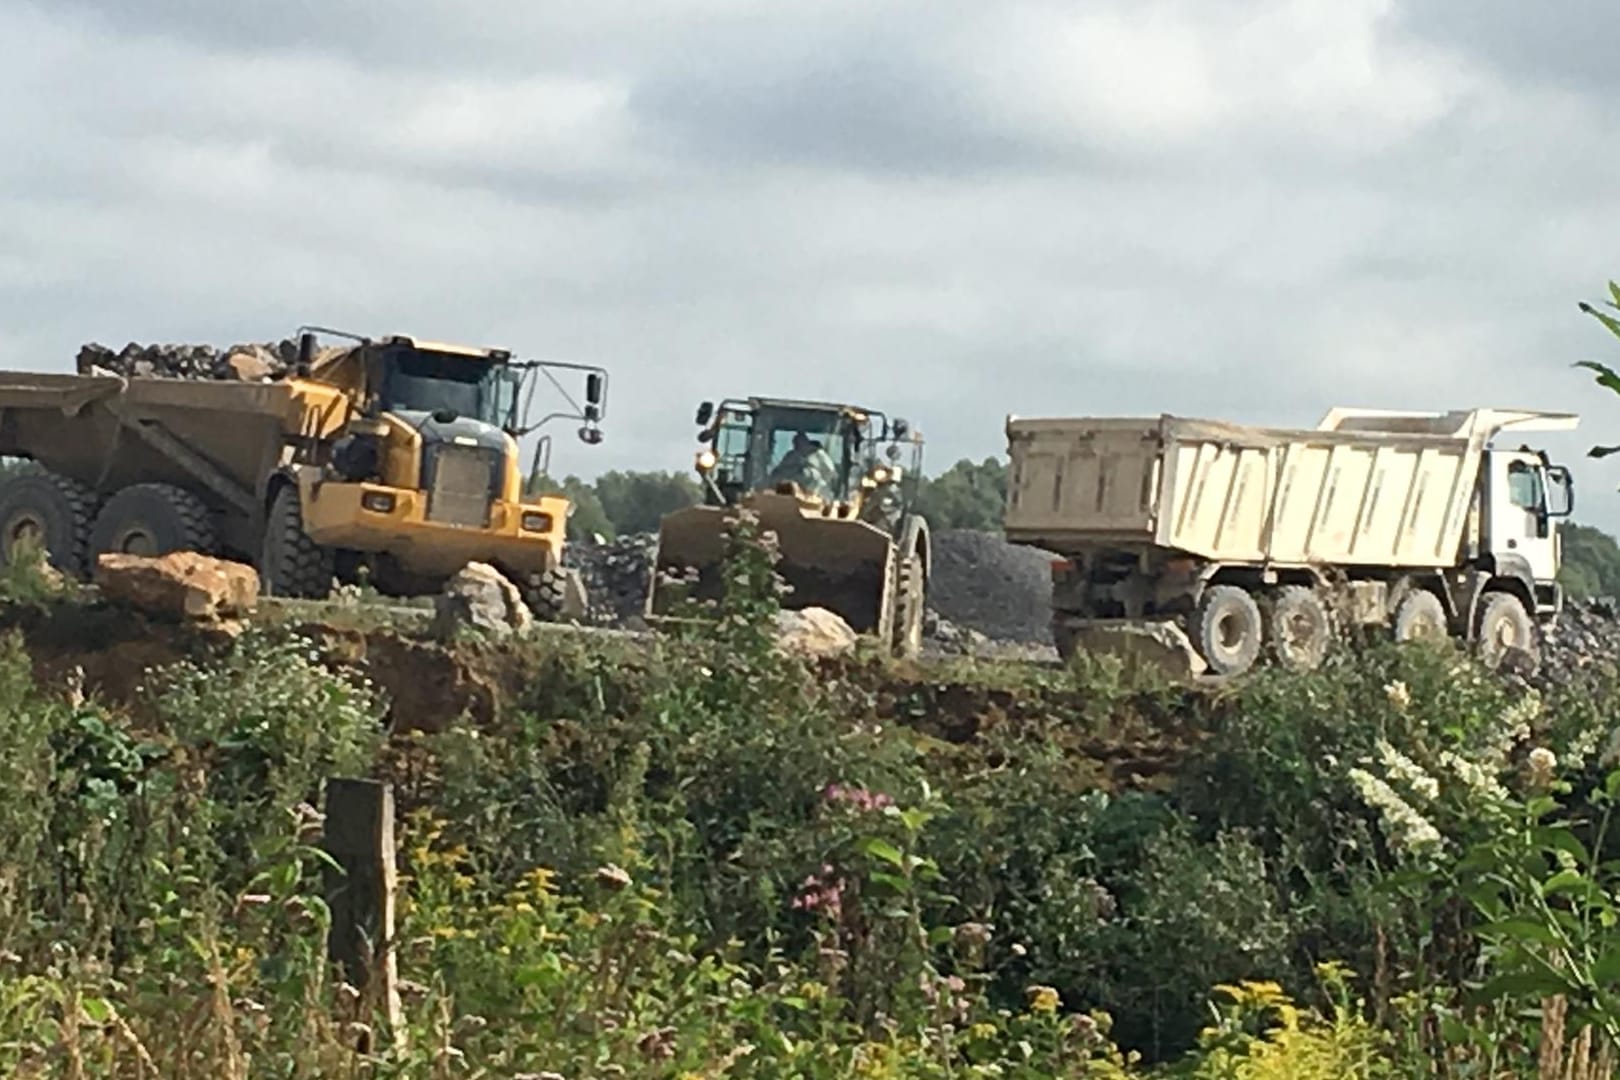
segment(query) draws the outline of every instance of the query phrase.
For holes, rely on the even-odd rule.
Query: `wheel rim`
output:
[[[1246,628],[1240,615],[1235,612],[1228,612],[1219,617],[1216,623],[1214,636],[1217,649],[1225,654],[1235,654],[1241,649],[1246,637]]]
[[[118,532],[112,549],[120,553],[146,557],[156,556],[159,552],[156,538],[148,531],[138,526],[132,526]]]
[[[36,515],[27,511],[21,511],[10,518],[7,522],[5,530],[6,550],[8,555],[27,545],[41,550],[46,544],[46,531],[44,521]]]

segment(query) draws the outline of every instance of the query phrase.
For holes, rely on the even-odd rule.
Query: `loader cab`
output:
[[[904,420],[891,420],[880,412],[842,404],[753,398],[704,404],[696,415],[705,449],[698,453],[697,467],[711,505],[732,505],[754,492],[795,492],[828,508],[838,516],[869,516],[867,509],[884,522],[897,518],[912,501],[920,468],[921,443]],[[903,462],[904,446],[911,447],[911,461]]]

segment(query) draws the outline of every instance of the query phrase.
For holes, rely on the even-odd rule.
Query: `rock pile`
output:
[[[171,344],[139,345],[132,342],[117,351],[98,343],[89,343],[82,347],[76,359],[78,374],[90,374],[95,367],[126,377],[157,377],[198,380],[265,381],[285,376],[297,362],[298,343],[292,339],[268,344],[241,344],[222,349],[207,345],[177,345]]]
[[[580,571],[589,599],[589,612],[586,621],[595,625],[622,625],[642,617],[651,583],[656,536],[650,534],[635,534],[610,541],[574,542],[565,547],[564,564]]]
[[[1542,645],[1542,664],[1535,681],[1545,685],[1555,685],[1567,681],[1578,672],[1599,665],[1620,663],[1620,601],[1604,596],[1590,601],[1568,601],[1556,626],[1545,635]]]

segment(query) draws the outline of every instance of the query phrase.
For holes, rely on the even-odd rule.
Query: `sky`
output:
[[[1571,366],[1580,359],[1620,362],[1620,344],[1576,308],[1620,276],[1620,146],[1606,124],[1620,81],[1599,0],[1532,5],[1519,0],[1014,0],[993,4],[933,0],[663,1],[433,0],[0,0],[0,366],[68,371],[81,343],[270,341],[306,323],[511,348],[525,357],[601,364],[612,373],[605,442],[594,448],[556,431],[555,472],[690,467],[699,400],[756,394],[848,400],[909,418],[926,436],[929,471],[1005,451],[1005,415],[1185,415],[1310,427],[1333,405],[1436,410],[1490,406],[1580,412],[1582,431],[1542,442],[1576,469],[1579,518],[1620,530],[1620,459],[1585,460],[1592,442],[1620,442],[1620,400]]]

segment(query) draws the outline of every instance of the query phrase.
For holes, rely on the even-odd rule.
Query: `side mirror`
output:
[[[585,396],[588,403],[592,406],[598,406],[602,403],[604,386],[602,375],[597,372],[592,372],[587,375]],[[592,419],[597,418],[592,415],[592,410],[587,410],[587,416]]]
[[[699,427],[706,427],[712,419],[714,414],[714,406],[713,402],[705,401],[699,407],[696,413],[695,422]]]
[[[297,367],[300,373],[307,374],[311,367],[317,350],[317,339],[315,334],[307,332],[300,335],[298,348]]]
[[[902,418],[895,418],[892,422],[892,430],[894,438],[899,439],[903,439],[910,430],[910,425],[908,421]]]
[[[602,442],[604,437],[602,431],[598,428],[590,426],[584,426],[579,431],[579,438],[588,445],[598,445]]]
[[[890,462],[897,462],[900,458],[902,453],[898,444],[890,443],[885,450],[885,455]]]

